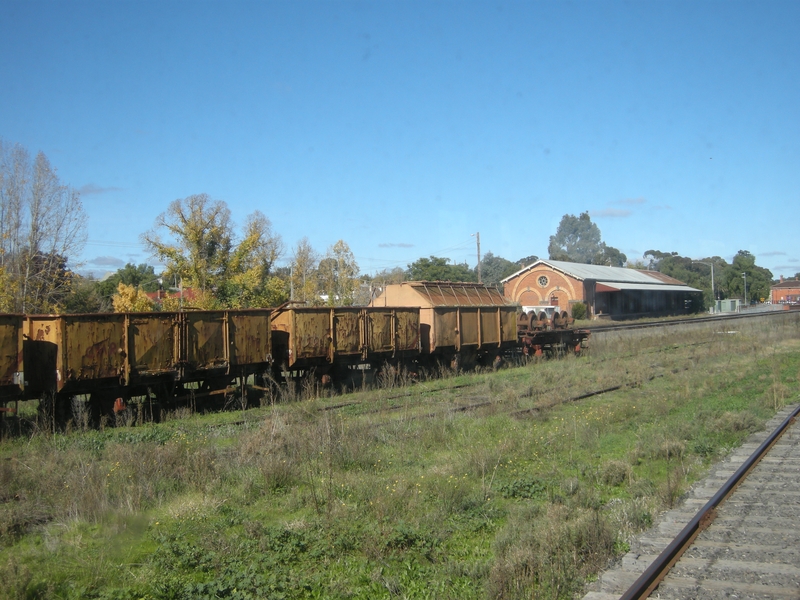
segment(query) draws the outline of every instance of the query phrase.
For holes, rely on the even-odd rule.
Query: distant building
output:
[[[160,289],[154,292],[145,292],[146,296],[153,302],[160,304],[163,300],[168,298],[177,299],[191,303],[198,297],[193,288],[184,288],[181,290],[172,289],[168,290]]]
[[[786,280],[781,275],[779,283],[771,286],[771,302],[774,304],[791,304],[800,303],[800,282],[797,278]]]
[[[558,306],[559,310],[571,313],[573,305],[580,302],[585,304],[589,315],[593,318],[603,317],[624,318],[668,314],[680,314],[700,311],[703,307],[702,291],[691,287],[680,281],[655,271],[650,271],[549,260],[540,260],[503,279],[505,297],[524,306]]]

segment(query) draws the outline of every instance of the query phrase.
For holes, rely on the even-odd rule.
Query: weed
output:
[[[613,486],[618,486],[625,482],[631,483],[632,473],[631,466],[625,462],[617,460],[612,460],[607,462],[603,465],[601,478],[605,484]]]

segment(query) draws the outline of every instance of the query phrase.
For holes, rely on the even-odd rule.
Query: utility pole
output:
[[[714,302],[714,311],[716,311],[716,300],[714,284],[714,267],[713,262],[696,261],[692,261],[693,263],[697,263],[706,265],[710,266],[711,270],[711,287],[712,295]]]
[[[479,232],[474,233],[476,234],[472,234],[472,236],[476,237],[477,249],[477,266],[478,284],[482,283],[481,272],[481,266],[480,243],[480,236]]]
[[[745,273],[741,273],[744,279],[744,298],[745,306],[749,306],[749,303],[747,299],[747,290],[746,271]]]

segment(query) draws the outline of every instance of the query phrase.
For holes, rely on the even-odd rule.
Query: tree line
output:
[[[165,267],[158,274],[153,265],[129,263],[102,282],[77,274],[69,261],[80,253],[86,240],[86,216],[77,191],[60,181],[56,171],[42,152],[32,158],[24,147],[0,141],[0,312],[83,312],[173,310],[183,307],[210,309],[276,306],[290,300],[315,305],[362,305],[368,303],[376,287],[408,280],[478,282],[478,268],[437,256],[422,257],[402,268],[386,269],[373,275],[363,274],[348,244],[341,239],[320,254],[305,237],[288,252],[266,215],[257,210],[247,216],[241,228],[236,228],[227,204],[201,193],[172,201],[140,239],[154,260]],[[548,246],[549,259],[601,265],[657,270],[706,291],[707,303],[712,301],[709,264],[715,265],[715,297],[743,297],[746,273],[748,301],[767,298],[773,274],[756,264],[754,255],[740,250],[729,265],[720,256],[695,260],[670,252],[648,250],[643,260],[629,261],[623,253],[602,241],[600,230],[586,211],[578,216],[564,215]],[[481,282],[501,288],[500,281],[537,260],[535,255],[512,261],[488,252],[480,260]]]

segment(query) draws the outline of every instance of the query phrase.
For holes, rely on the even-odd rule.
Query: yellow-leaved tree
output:
[[[154,310],[153,302],[147,297],[146,293],[135,286],[119,283],[116,294],[112,298],[113,307],[115,312],[149,312]]]
[[[274,266],[282,249],[281,237],[273,233],[270,221],[258,210],[248,216],[241,239],[237,239],[226,202],[213,200],[204,193],[173,201],[156,220],[154,229],[142,235],[142,240],[153,256],[165,265],[164,279],[181,281],[184,289],[191,289],[191,293],[186,295],[183,302],[185,306],[209,309],[273,306],[288,300],[288,285],[274,273]]]

